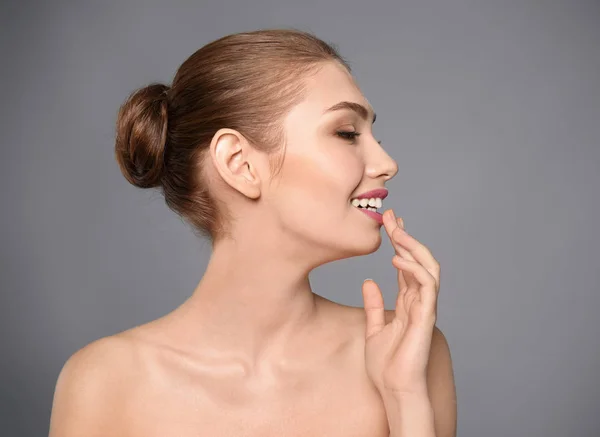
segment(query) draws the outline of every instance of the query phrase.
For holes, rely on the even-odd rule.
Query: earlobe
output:
[[[217,171],[223,180],[233,188],[249,198],[255,199],[260,196],[260,179],[256,168],[251,161],[251,146],[245,138],[237,131],[230,129],[221,129],[214,134],[210,147],[210,152]]]

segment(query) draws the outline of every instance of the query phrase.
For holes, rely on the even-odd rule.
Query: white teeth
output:
[[[352,199],[351,204],[356,207],[360,207],[368,209],[372,211],[376,211],[377,208],[381,208],[382,206],[382,199],[380,198],[372,198],[368,199],[362,198],[364,199]]]

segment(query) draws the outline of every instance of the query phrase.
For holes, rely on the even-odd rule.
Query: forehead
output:
[[[306,92],[304,100],[291,110],[289,117],[292,120],[298,117],[302,117],[305,121],[310,120],[317,121],[325,117],[324,113],[327,109],[340,102],[346,101],[358,103],[368,108],[373,113],[372,109],[368,101],[363,95],[350,73],[342,66],[336,62],[329,62],[322,67],[316,74],[312,75],[306,79]]]

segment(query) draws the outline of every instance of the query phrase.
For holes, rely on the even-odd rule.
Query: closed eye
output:
[[[349,140],[355,140],[359,135],[360,137],[361,133],[354,131],[337,131],[336,134],[342,138]],[[382,141],[377,141],[379,145],[381,145]]]
[[[353,131],[337,131],[337,135],[344,139],[353,140],[357,138],[357,137],[361,135],[359,132]]]

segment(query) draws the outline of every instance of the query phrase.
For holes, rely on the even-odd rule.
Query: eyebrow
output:
[[[370,111],[366,107],[356,102],[342,101],[325,110],[323,114],[333,111],[348,109],[353,111],[357,113],[363,120],[367,121]],[[376,115],[373,111],[372,123],[374,123],[376,119]]]

